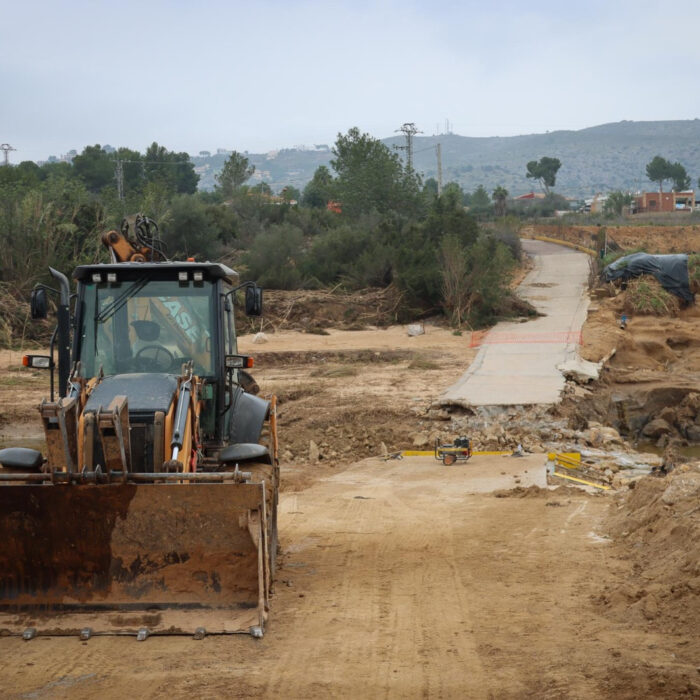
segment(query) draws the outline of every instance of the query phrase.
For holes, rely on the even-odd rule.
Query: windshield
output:
[[[180,286],[174,281],[150,281],[139,279],[117,284],[103,284],[85,283],[84,288],[80,356],[82,377],[95,377],[101,369],[105,375],[145,372],[166,372],[179,373],[183,363],[193,359],[195,375],[213,376],[215,359],[212,354],[211,334],[213,330],[214,296],[212,283],[205,282],[199,286]]]

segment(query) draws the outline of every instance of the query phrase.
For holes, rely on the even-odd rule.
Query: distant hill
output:
[[[691,177],[694,188],[700,175],[700,119],[688,120],[641,122],[625,121],[597,126],[576,131],[563,131],[508,137],[473,138],[450,134],[426,137],[416,136],[414,142],[414,168],[426,178],[437,177],[436,144],[442,143],[443,182],[456,181],[467,191],[472,191],[481,183],[490,191],[498,185],[506,187],[513,196],[536,189],[537,184],[525,177],[526,163],[544,156],[558,157],[562,163],[555,190],[567,196],[581,197],[617,189],[627,190],[654,189],[645,174],[646,164],[656,155],[682,163]],[[312,150],[285,149],[269,154],[246,154],[257,170],[256,176],[261,177],[276,191],[289,184],[302,190],[319,165],[328,165],[333,156],[329,149]],[[215,185],[214,176],[221,168],[227,156],[223,153],[211,156],[191,158],[201,175],[200,188],[210,189]],[[402,136],[382,140],[390,147],[405,144]]]

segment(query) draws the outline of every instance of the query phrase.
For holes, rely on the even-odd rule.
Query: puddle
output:
[[[658,447],[655,443],[646,443],[640,442],[635,445],[635,449],[639,452],[652,453],[659,456],[663,456],[665,448]],[[689,458],[700,459],[700,445],[691,445],[689,446],[681,446],[676,448],[681,455]]]

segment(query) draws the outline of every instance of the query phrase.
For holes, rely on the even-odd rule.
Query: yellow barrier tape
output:
[[[604,485],[574,477],[564,474],[557,472],[553,472],[553,475],[563,479],[580,483],[597,488],[603,490],[609,490],[612,488],[610,486]]]
[[[548,459],[552,461],[556,461],[557,459],[562,458],[573,462],[580,463],[581,459],[581,454],[577,452],[563,453],[557,453],[551,452],[547,454]]]

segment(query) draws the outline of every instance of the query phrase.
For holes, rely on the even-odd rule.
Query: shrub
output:
[[[517,229],[507,225],[496,225],[491,234],[493,238],[504,245],[508,248],[513,259],[518,261],[522,259],[522,244]]]
[[[243,263],[247,270],[247,278],[255,280],[264,287],[279,289],[297,289],[302,286],[302,276],[300,268],[304,261],[305,254],[303,233],[299,228],[284,224],[274,225],[256,237],[250,248],[243,256]]]
[[[628,282],[625,294],[624,307],[625,312],[644,315],[671,316],[677,315],[681,304],[678,297],[665,290],[653,276],[643,275]]]
[[[691,291],[695,294],[700,293],[700,254],[690,254],[688,257],[688,267],[689,283]]]
[[[452,325],[459,327],[464,321],[476,326],[484,325],[495,319],[500,313],[509,294],[508,283],[514,262],[508,247],[492,236],[482,235],[474,245],[468,248],[463,245],[454,237],[447,237],[442,241],[441,256],[443,305],[451,320]]]
[[[169,215],[165,223],[160,225],[161,235],[168,248],[168,255],[173,258],[186,258],[190,256],[195,256],[200,260],[214,259],[221,253],[221,244],[217,222],[214,217],[210,216],[208,210],[212,205],[205,204],[197,197],[186,195],[179,195],[171,201]]]

